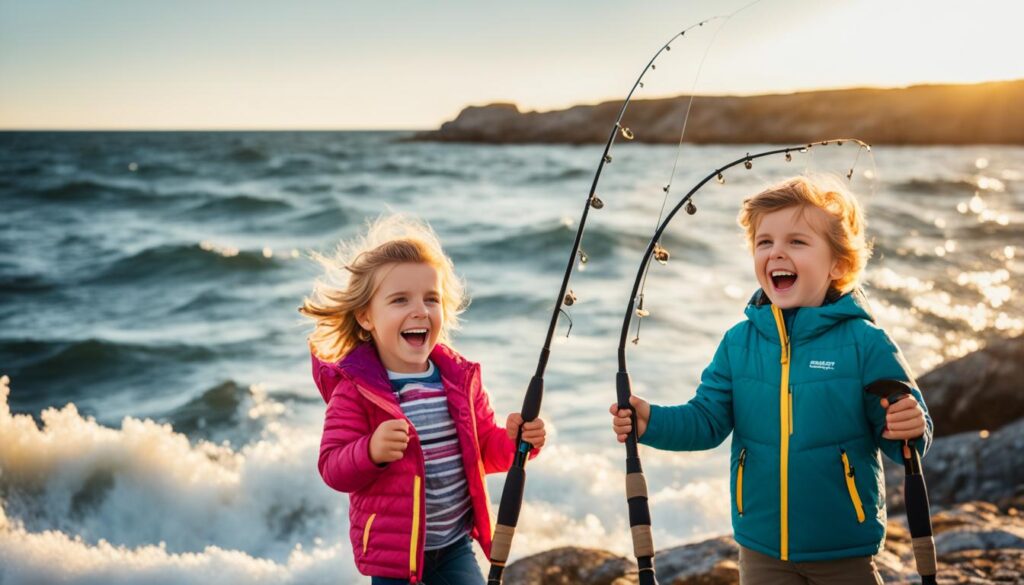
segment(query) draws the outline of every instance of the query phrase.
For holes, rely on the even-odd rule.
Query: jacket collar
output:
[[[371,342],[364,342],[357,346],[338,363],[338,367],[344,371],[357,383],[376,392],[392,396],[392,387],[385,368],[380,359],[375,345]],[[471,362],[446,345],[438,343],[429,356],[438,369],[446,385],[461,386],[465,380],[478,366],[475,362]]]
[[[793,319],[788,334],[792,342],[816,337],[824,333],[839,323],[851,319],[863,319],[873,322],[874,319],[868,308],[868,303],[864,292],[859,288],[845,294],[831,288],[826,295],[824,304],[818,307],[801,307]],[[751,298],[745,310],[745,314],[762,336],[779,344],[779,333],[772,313],[770,300],[764,290],[760,289]]]

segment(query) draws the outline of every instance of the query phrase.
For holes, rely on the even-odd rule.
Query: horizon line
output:
[[[304,126],[262,128],[257,126],[249,127],[179,127],[175,128],[161,127],[106,128],[100,127],[0,127],[0,133],[25,132],[186,132],[416,132],[437,130],[448,119],[431,127],[415,128],[383,127],[353,127],[341,128]],[[1018,78],[1000,79],[972,82],[921,82],[898,86],[886,86],[860,85],[837,87],[805,88],[769,90],[747,93],[694,93],[692,97],[737,97],[741,98],[843,91],[876,90],[896,91],[922,87],[953,86],[963,87],[990,84],[1024,82],[1024,77]],[[623,100],[623,97],[576,102],[568,105],[546,109],[533,109],[519,110],[520,105],[513,101],[493,101],[480,105],[469,103],[462,106],[459,112],[471,107],[484,107],[494,105],[513,105],[522,113],[544,113],[561,111],[580,106],[586,107]],[[652,96],[634,100],[635,102],[660,100],[691,96],[688,94],[672,94],[661,96]]]

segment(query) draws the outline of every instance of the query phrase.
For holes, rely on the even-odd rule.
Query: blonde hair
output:
[[[745,230],[748,247],[753,251],[755,232],[762,218],[767,214],[790,207],[800,207],[801,211],[811,208],[821,210],[826,218],[825,226],[821,232],[831,249],[834,258],[847,269],[845,274],[832,282],[832,287],[843,293],[853,290],[859,283],[868,260],[872,253],[872,246],[865,236],[865,215],[856,198],[837,177],[817,175],[813,176],[801,175],[788,179],[744,200],[737,222]]]
[[[321,360],[336,363],[361,343],[369,340],[371,335],[357,322],[357,315],[369,305],[379,286],[381,270],[399,263],[425,263],[436,269],[440,275],[443,316],[438,342],[449,343],[449,333],[458,328],[459,316],[468,305],[463,282],[455,273],[453,263],[444,253],[436,235],[429,225],[422,221],[401,215],[380,216],[368,224],[364,235],[347,242],[340,242],[332,256],[326,256],[316,252],[310,254],[325,270],[325,275],[315,281],[312,294],[304,300],[299,312],[315,321],[315,328],[308,338],[311,351]]]

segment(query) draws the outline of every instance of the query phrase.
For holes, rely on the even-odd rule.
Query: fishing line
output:
[[[699,22],[677,33],[655,53],[637,78],[623,102],[609,135],[592,182],[576,233],[539,359],[536,371],[528,386],[521,412],[524,422],[534,421],[538,416],[543,396],[543,377],[550,354],[550,348],[560,315],[569,316],[562,306],[571,306],[578,302],[577,295],[567,287],[578,260],[582,269],[588,258],[580,246],[589,210],[601,210],[605,204],[595,193],[604,165],[612,163],[611,147],[619,136],[628,141],[634,140],[635,134],[621,123],[634,92],[644,87],[643,80],[647,72],[656,70],[656,59],[664,52],[671,51],[671,43],[691,30],[714,20],[730,17],[763,0],[755,0],[726,16],[716,16]],[[510,551],[522,504],[522,498],[526,480],[525,467],[532,446],[523,440],[521,427],[516,437],[516,451],[512,465],[507,473],[502,493],[490,556],[489,585],[499,585]],[[649,514],[645,491],[642,514],[646,516],[647,537],[634,531],[634,551],[651,551],[646,555],[637,554],[641,585],[656,585],[653,568],[653,545],[649,537]],[[693,99],[692,91],[683,124],[683,133]],[[639,549],[636,542],[646,542]],[[631,522],[635,518],[631,508]]]
[[[870,177],[867,169],[864,174],[867,179],[871,180],[871,192],[874,193],[876,182],[872,179],[877,176],[875,157],[870,145],[857,139],[835,139],[809,143],[800,147],[791,147],[783,151],[785,162],[793,162],[793,154],[806,154],[805,160],[812,161],[814,146],[825,146],[832,145],[843,147],[844,142],[857,146],[857,150],[849,167],[844,167],[842,175],[852,190],[853,179],[858,176],[855,171],[862,154],[866,151],[870,164]],[[637,299],[636,315],[638,318],[634,336],[631,340],[631,344],[638,345],[643,319],[650,316],[650,310],[644,307],[644,301],[647,279],[651,265],[649,259],[645,266]],[[659,239],[650,255],[661,265],[666,265],[671,254],[661,243]],[[760,157],[748,153],[741,160],[746,171],[753,171],[765,187],[775,182],[767,180],[754,169],[753,160]],[[718,185],[726,184],[725,168],[716,169],[715,179]],[[691,198],[684,203],[684,208],[689,215],[694,215],[697,209]],[[804,175],[814,174],[809,163],[804,166]],[[839,173],[833,173],[834,179],[839,180]]]
[[[690,90],[673,164],[668,180],[663,188],[663,200],[654,226],[657,227],[663,217],[664,212],[681,156],[689,115],[692,108],[698,82],[706,60],[719,34],[733,16],[761,2],[763,0],[754,0],[727,15],[715,16],[697,25],[701,26],[714,20],[722,19],[722,23],[717,27],[707,45],[700,61]],[[656,247],[654,252],[656,260],[663,265],[667,264],[670,254],[659,242]],[[643,292],[641,292],[637,311],[639,316],[643,317],[649,314],[643,306]],[[638,321],[636,335],[633,343],[638,344],[641,325],[642,321]],[[691,203],[685,209],[691,215],[696,214],[696,207]],[[646,277],[646,270],[644,276],[644,283],[641,287],[641,291],[645,291]]]

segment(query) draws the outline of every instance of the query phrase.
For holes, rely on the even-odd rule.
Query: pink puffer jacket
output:
[[[413,584],[422,578],[423,545],[425,541],[424,460],[416,432],[410,425],[410,442],[403,458],[381,467],[373,463],[369,456],[369,441],[378,424],[391,419],[406,419],[398,403],[385,370],[372,343],[363,343],[337,363],[326,363],[312,355],[312,374],[327,406],[318,467],[326,484],[338,491],[350,493],[350,536],[357,568],[365,575],[409,579]],[[447,346],[438,344],[429,356],[440,372],[448,400],[448,407],[457,429],[474,516],[473,535],[489,557],[492,537],[485,473],[506,472],[512,464],[515,446],[503,427],[497,424],[480,376],[480,366],[467,360]]]

